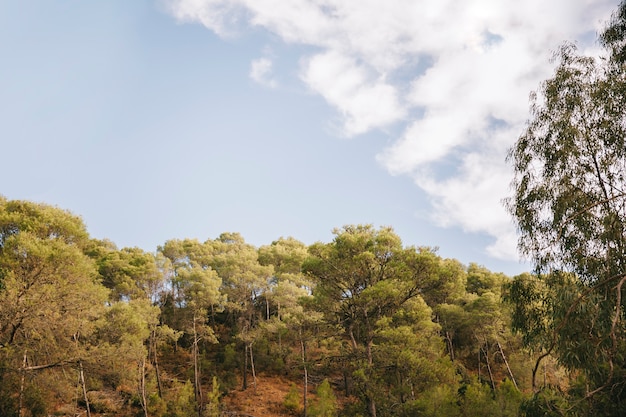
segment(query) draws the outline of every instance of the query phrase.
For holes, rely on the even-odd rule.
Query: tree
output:
[[[543,83],[538,92],[531,95],[531,117],[525,130],[509,153],[508,158],[515,171],[512,186],[514,193],[505,203],[519,228],[519,251],[533,262],[538,279],[549,286],[559,283],[554,292],[559,297],[543,319],[548,321],[549,339],[543,356],[553,352],[568,368],[581,371],[586,378],[587,388],[580,394],[584,398],[612,405],[596,413],[607,415],[624,408],[626,399],[621,393],[626,387],[624,368],[625,335],[623,287],[626,280],[626,73],[623,63],[626,14],[626,2],[622,2],[607,29],[600,39],[609,57],[602,59],[580,56],[572,44],[565,44],[556,54],[557,66],[554,76]],[[514,298],[518,307],[524,298]]]
[[[435,275],[438,259],[434,253],[428,249],[403,248],[400,238],[389,228],[374,229],[371,225],[356,225],[334,230],[335,238],[331,244],[315,244],[310,247],[311,256],[305,263],[303,269],[317,281],[314,292],[326,312],[327,323],[340,327],[344,340],[349,344],[355,368],[355,378],[370,417],[377,417],[376,401],[380,391],[377,381],[381,376],[380,369],[375,364],[377,346],[375,342],[380,333],[380,324],[398,314],[415,299],[420,299],[420,291]]]
[[[112,301],[135,299],[141,298],[154,299],[156,290],[162,285],[163,275],[158,269],[156,260],[154,255],[146,252],[139,248],[124,248],[120,250],[111,242],[105,241],[93,241],[93,248],[88,251],[89,255],[96,260],[97,267],[102,279],[102,284],[111,290],[110,297]]]
[[[160,250],[171,262],[173,266],[173,273],[171,277],[172,287],[176,289],[176,296],[175,301],[181,314],[179,318],[182,330],[191,337],[194,377],[193,385],[198,415],[202,417],[204,404],[202,396],[201,375],[199,355],[200,342],[218,343],[212,328],[208,324],[208,313],[210,309],[221,308],[224,302],[224,298],[220,291],[222,281],[216,272],[207,265],[199,263],[204,248],[196,241],[188,240],[182,241],[172,240],[167,242]]]
[[[317,397],[317,401],[311,406],[310,417],[337,417],[337,401],[329,382],[328,379],[325,379],[318,387],[316,391]]]
[[[225,306],[227,314],[231,317],[233,326],[237,333],[237,337],[243,342],[243,357],[244,361],[242,384],[243,389],[247,389],[247,371],[249,358],[255,387],[256,385],[256,373],[254,365],[253,345],[260,333],[257,328],[260,319],[259,304],[262,298],[268,291],[268,282],[273,273],[271,265],[260,265],[258,251],[253,245],[247,244],[241,235],[237,233],[222,233],[217,239],[206,241],[203,245],[206,251],[206,255],[200,263],[214,269],[222,280],[221,290],[227,298]]]
[[[0,291],[0,377],[3,381],[2,389],[9,389],[11,380],[21,373],[20,404],[24,387],[25,374],[41,373],[68,366],[77,366],[90,358],[85,342],[94,329],[97,322],[104,312],[107,290],[100,285],[94,263],[84,252],[89,242],[87,231],[81,219],[68,212],[47,205],[20,201],[8,201],[0,196],[0,280],[2,284]],[[61,382],[64,378],[60,375],[58,389],[63,390]]]

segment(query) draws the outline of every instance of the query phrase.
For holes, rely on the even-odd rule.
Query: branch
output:
[[[596,290],[603,287],[609,283],[617,279],[621,279],[618,285],[618,301],[621,301],[621,286],[626,280],[626,274],[622,273],[610,277],[583,292],[570,306],[560,324],[552,333],[552,341],[546,352],[539,356],[534,367],[532,375],[532,387],[534,392],[536,392],[536,373],[541,361],[552,352],[556,345],[558,334],[566,324],[570,316],[583,299]],[[617,317],[620,312],[620,308],[618,305],[616,313],[613,319],[613,323],[611,333],[614,343],[616,343],[614,332],[617,320]],[[611,374],[612,376],[613,365],[610,357]],[[598,390],[593,390],[594,394]],[[603,389],[606,385],[599,388]]]
[[[586,395],[583,400],[585,400],[591,397],[608,386],[612,380],[614,373],[613,355],[617,352],[617,340],[615,330],[621,314],[621,290],[623,285],[626,280],[626,276],[623,276],[619,282],[616,287],[617,296],[616,303],[616,309],[615,313],[613,317],[610,335],[612,342],[612,350],[609,356],[609,368],[610,366],[609,375],[606,381],[603,385],[588,393]]]
[[[25,367],[20,368],[20,371],[35,371],[52,368],[62,366],[68,364],[80,363],[80,359],[73,359],[71,360],[65,360],[54,363],[42,365],[37,365]]]
[[[626,193],[621,193],[614,196],[607,198],[603,200],[597,201],[585,207],[580,210],[569,216],[561,223],[559,228],[560,230],[558,238],[562,237],[562,233],[564,229],[564,225],[580,215],[597,206],[611,201],[626,196]]]

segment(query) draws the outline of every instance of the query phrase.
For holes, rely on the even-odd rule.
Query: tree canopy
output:
[[[507,207],[518,225],[520,252],[532,260],[536,275],[519,277],[511,284],[508,296],[514,305],[513,326],[523,333],[526,343],[541,352],[540,360],[552,354],[568,369],[582,373],[584,384],[570,391],[572,410],[617,416],[626,404],[621,393],[626,385],[623,354],[625,333],[623,288],[626,281],[626,74],[624,66],[626,2],[622,2],[600,38],[606,56],[599,58],[580,55],[574,44],[564,44],[555,55],[557,66],[553,77],[545,81],[531,99],[531,117],[524,132],[510,151],[508,158],[514,169],[513,196],[507,200]]]

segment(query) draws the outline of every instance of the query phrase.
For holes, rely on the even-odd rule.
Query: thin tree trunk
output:
[[[499,349],[501,355],[504,361],[512,381],[516,389],[519,391],[519,389],[515,379],[508,362],[504,353],[501,345],[499,341],[497,339],[496,342]]]
[[[79,363],[80,377],[83,393],[84,399],[86,406],[87,413],[87,417],[91,417],[90,406],[87,394],[83,368],[82,361],[79,360]]]
[[[284,363],[285,359],[283,356],[281,331],[279,327],[278,332],[279,354],[281,355],[281,360],[282,358]],[[277,301],[277,317],[279,322],[283,321],[282,320],[281,313],[281,308],[280,301]]]
[[[244,360],[243,364],[242,385],[242,389],[244,392],[247,388],[247,377],[248,357],[248,347],[247,343],[244,343]]]
[[[478,353],[478,367],[477,369],[478,379],[480,382],[481,376],[481,356],[482,348],[479,348]]]
[[[373,340],[369,336],[368,341],[366,348],[368,365],[368,369],[370,373],[373,365],[373,361],[372,348]],[[374,399],[370,397],[370,395],[368,392],[367,397],[368,410],[370,417],[376,417],[376,404]]]
[[[196,405],[197,405],[198,417],[202,417],[202,395],[200,383],[200,374],[198,360],[199,353],[198,350],[198,338],[196,326],[196,317],[194,313],[193,324],[193,354],[194,376],[194,386]]]
[[[249,346],[250,360],[251,368],[253,379],[253,384],[254,394],[256,394],[257,384],[255,369],[253,355],[252,343],[251,342]]]
[[[157,385],[159,398],[163,397],[162,385],[159,368],[158,361],[157,347],[156,336],[156,330],[153,329],[151,335],[152,357],[153,363],[155,370]]]
[[[25,376],[27,364],[27,354],[25,350],[23,358],[23,366],[21,370],[21,377],[20,388],[18,406],[18,417],[22,417],[23,401],[23,397],[25,381]]]
[[[495,392],[495,385],[492,372],[489,361],[488,346],[486,343],[485,346],[484,354],[487,367],[492,388]]]
[[[368,410],[370,417],[376,417],[376,409],[375,400],[371,398],[368,397]]]
[[[144,417],[148,417],[147,401],[146,390],[146,383],[145,376],[146,360],[144,356],[142,359],[140,374],[140,383],[141,405],[144,412]]]
[[[454,354],[454,350],[451,337],[448,331],[445,332],[445,337],[448,347],[448,349],[451,361],[454,362],[455,358]]]
[[[307,417],[307,405],[308,383],[308,371],[306,363],[306,343],[303,339],[302,335],[302,331],[300,329],[300,339],[301,347],[302,361],[304,374],[303,403],[303,417]]]

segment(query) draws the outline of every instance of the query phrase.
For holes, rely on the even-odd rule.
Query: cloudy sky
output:
[[[514,228],[500,201],[507,196],[511,173],[504,160],[506,151],[518,137],[528,116],[528,94],[552,73],[551,53],[565,40],[575,41],[584,53],[597,53],[596,35],[617,5],[617,0],[265,0],[198,0],[20,1],[0,0],[0,129],[1,159],[0,194],[10,199],[24,199],[53,204],[82,216],[93,237],[110,239],[120,247],[136,245],[152,252],[169,238],[214,238],[224,231],[240,232],[249,243],[259,246],[288,235],[307,243],[332,240],[332,228],[359,223],[392,226],[407,245],[437,246],[442,256],[480,264],[512,275],[530,268],[516,258]]]

